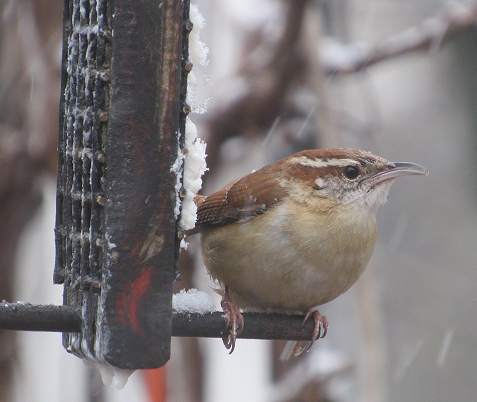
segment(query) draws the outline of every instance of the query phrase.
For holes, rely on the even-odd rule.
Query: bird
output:
[[[310,348],[315,340],[325,336],[329,326],[327,318],[319,313],[317,307],[331,301],[345,292],[357,281],[370,260],[375,244],[377,232],[376,215],[378,208],[386,202],[392,182],[398,177],[409,175],[427,175],[428,171],[418,164],[407,162],[392,162],[368,152],[349,148],[333,149],[312,149],[299,152],[230,182],[218,191],[206,196],[196,195],[197,215],[195,227],[186,234],[201,234],[201,250],[204,263],[210,276],[219,283],[226,326],[223,341],[230,353],[234,351],[237,337],[245,327],[241,311],[249,309],[278,312],[305,314],[305,321],[313,316],[315,324],[311,340],[305,348],[296,343],[294,351],[297,356]]]

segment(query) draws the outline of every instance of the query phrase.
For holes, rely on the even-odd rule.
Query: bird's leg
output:
[[[326,316],[320,314],[318,310],[314,310],[308,309],[303,322],[303,326],[310,316],[313,316],[315,324],[313,332],[311,341],[307,342],[302,347],[302,342],[298,341],[295,345],[293,350],[294,356],[299,356],[310,349],[313,344],[317,339],[325,337],[327,332],[328,326],[329,325]]]
[[[230,297],[228,290],[228,286],[225,287],[221,302],[221,306],[225,314],[225,330],[222,338],[225,346],[227,349],[231,349],[229,353],[231,354],[234,350],[237,336],[243,331],[244,323],[243,317],[238,308],[234,303]]]

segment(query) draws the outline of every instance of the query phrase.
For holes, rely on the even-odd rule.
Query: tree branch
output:
[[[434,17],[427,19],[417,26],[408,29],[399,34],[390,37],[377,44],[373,47],[355,43],[350,45],[344,45],[330,42],[323,47],[320,57],[323,70],[328,75],[342,75],[354,73],[385,60],[393,58],[416,51],[439,49],[441,45],[457,35],[471,30],[475,30],[477,21],[477,4],[467,7],[459,3],[449,3]]]

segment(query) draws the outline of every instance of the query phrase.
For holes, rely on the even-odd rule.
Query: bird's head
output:
[[[390,186],[395,178],[408,175],[425,175],[429,172],[422,166],[408,162],[392,162],[364,151],[353,149],[330,149],[326,150],[309,150],[300,152],[285,159],[288,168],[284,170],[283,186],[290,188],[296,195],[301,193],[306,197],[319,198],[333,203],[337,205],[347,205],[353,203],[374,210],[386,202]]]

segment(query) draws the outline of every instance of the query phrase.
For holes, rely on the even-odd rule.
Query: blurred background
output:
[[[208,110],[191,116],[208,146],[208,167],[202,194],[210,194],[230,180],[305,148],[350,147],[365,149],[393,161],[411,161],[424,165],[431,173],[426,177],[402,178],[393,185],[388,204],[378,212],[379,233],[375,252],[364,275],[349,292],[320,309],[330,320],[329,334],[300,359],[279,360],[284,343],[238,339],[236,350],[230,357],[219,339],[173,339],[172,360],[162,369],[134,373],[123,391],[103,386],[99,374],[62,349],[60,334],[0,332],[0,401],[175,401],[179,402],[252,401],[400,402],[405,401],[473,401],[477,392],[477,240],[477,167],[477,34],[477,4],[472,1],[449,2],[437,0],[196,0],[207,24],[200,34],[210,49],[209,60],[196,87],[196,111]],[[62,2],[58,0],[1,0],[0,9],[0,300],[62,304],[62,286],[53,286],[56,153],[62,29]],[[211,293],[213,285],[201,263],[197,239],[191,237],[189,252],[180,254],[182,279],[175,289],[194,287]]]

